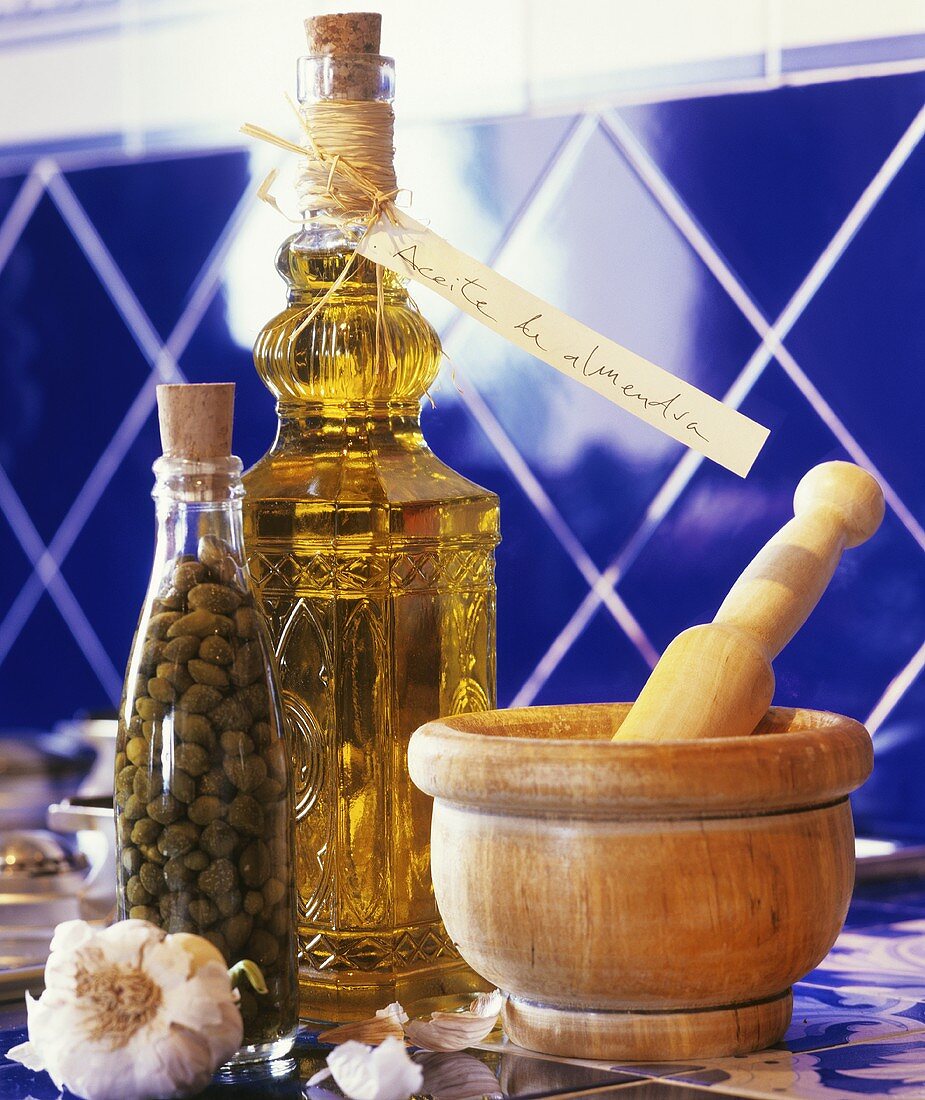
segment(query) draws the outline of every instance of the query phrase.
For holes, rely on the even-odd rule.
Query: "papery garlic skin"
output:
[[[328,1069],[316,1074],[308,1083],[309,1087],[330,1075],[350,1100],[406,1100],[411,1094],[420,1090],[423,1079],[423,1069],[410,1059],[403,1042],[389,1036],[374,1049],[355,1041],[349,1041],[335,1048],[327,1058]]]
[[[410,1019],[399,1002],[394,1002],[384,1008],[376,1012],[374,1017],[364,1020],[341,1025],[320,1032],[316,1037],[319,1042],[340,1045],[349,1041],[356,1041],[369,1046],[376,1046],[389,1036],[400,1040],[404,1038],[403,1025]]]
[[[243,1036],[242,1020],[224,961],[219,951],[203,938],[186,934],[168,935],[147,921],[127,920],[99,930],[81,921],[65,922],[57,927],[45,971],[45,989],[38,1001],[27,995],[29,1041],[11,1050],[7,1056],[35,1070],[45,1069],[59,1089],[65,1087],[84,1100],[148,1100],[153,1097],[169,1099],[193,1095],[207,1085],[214,1071],[239,1049]]]
[[[408,1021],[404,1027],[406,1036],[415,1046],[427,1051],[444,1052],[461,1051],[485,1039],[496,1026],[502,1006],[503,998],[501,992],[497,989],[490,993],[476,995],[467,1010],[459,1012],[433,1012],[429,1020],[419,1019]]]

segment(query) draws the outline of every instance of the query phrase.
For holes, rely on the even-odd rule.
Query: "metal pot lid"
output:
[[[92,763],[95,755],[91,748],[64,734],[51,734],[18,730],[0,731],[0,785],[10,778],[26,775],[60,777],[79,775],[87,770]]]
[[[84,872],[89,864],[84,855],[67,847],[60,837],[44,830],[17,830],[0,832],[0,889],[9,889],[13,884],[12,880],[45,877],[54,877],[74,872]]]

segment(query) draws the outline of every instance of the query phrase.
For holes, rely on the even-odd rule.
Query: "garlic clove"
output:
[[[329,1054],[327,1060],[328,1069],[320,1071],[309,1080],[308,1087],[312,1087],[330,1075],[345,1095],[353,1100],[404,1100],[420,1090],[424,1071],[409,1058],[403,1042],[393,1037],[388,1037],[374,1049],[353,1040],[345,1042]]]
[[[322,1032],[317,1037],[318,1041],[338,1045],[352,1041],[360,1042],[369,1046],[376,1046],[387,1038],[404,1039],[403,1024],[409,1019],[400,1003],[394,1002],[385,1008],[377,1011],[374,1017],[366,1020],[340,1025]]]
[[[503,1003],[503,996],[501,990],[496,988],[490,992],[477,994],[470,1004],[468,1011],[478,1016],[492,1016],[496,1018],[500,1014]]]
[[[429,1020],[412,1020],[405,1024],[405,1035],[416,1046],[424,1050],[448,1052],[463,1050],[485,1039],[496,1026],[502,1005],[502,995],[498,989],[489,994],[481,994],[474,998],[468,1010],[457,1012],[433,1012]]]

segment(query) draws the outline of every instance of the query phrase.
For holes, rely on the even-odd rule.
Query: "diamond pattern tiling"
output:
[[[499,494],[504,502],[502,521],[503,550],[499,549],[496,579],[498,590],[498,701],[501,706],[508,705],[541,656],[563,619],[587,590],[575,565],[517,485],[502,470],[486,471],[484,476],[475,471],[474,478],[485,487]]]
[[[68,181],[160,335],[166,339],[178,317],[198,273],[215,244],[240,198],[251,186],[249,159],[244,151],[208,156],[180,157],[162,160],[154,159],[68,173]]]
[[[868,835],[898,836],[922,843],[925,839],[925,800],[922,796],[922,778],[925,773],[925,739],[922,735],[922,716],[925,711],[925,674],[920,674],[884,721],[875,738],[875,766],[871,776],[852,798],[858,830]],[[910,885],[908,898],[898,898],[898,903],[918,907],[920,911],[925,901],[922,883],[920,879]],[[872,884],[865,889],[873,896]]]
[[[621,115],[629,122],[765,311],[778,313],[922,104],[925,93],[925,75],[918,73],[786,89],[767,95],[707,97],[621,110]]]
[[[794,400],[795,388],[776,363],[770,364],[743,406],[744,412],[773,425],[772,435],[745,483],[705,462],[626,575],[619,589],[657,644],[663,647],[682,628],[711,619],[733,581],[758,549],[792,514],[792,493],[803,472],[818,462],[845,456],[813,409],[803,399]],[[776,703],[838,710],[864,720],[895,672],[913,656],[925,631],[925,560],[914,540],[891,513],[875,539],[851,551],[841,564],[831,587],[806,625],[776,661]]]
[[[153,484],[152,464],[161,452],[156,414],[152,411],[148,416],[133,446],[116,470],[103,495],[88,516],[62,566],[62,574],[89,618],[97,627],[101,641],[110,654],[119,676],[123,676],[136,623],[151,574],[155,534],[154,505],[150,495]]]
[[[903,384],[922,347],[917,303],[923,273],[916,250],[922,154],[916,153],[891,185],[868,193],[874,212],[831,274],[819,254],[879,169],[922,100],[922,77],[896,77],[623,111],[655,160],[646,167],[613,126],[605,134],[591,117],[412,127],[402,137],[401,178],[414,183],[418,210],[444,235],[601,330],[720,396],[749,363],[744,410],[773,429],[772,439],[747,482],[697,460],[596,396],[521,355],[421,295],[425,310],[444,329],[462,396],[445,369],[424,418],[429,441],[444,460],[501,495],[504,540],[498,554],[500,703],[631,697],[656,653],[678,629],[711,616],[731,580],[789,511],[793,485],[812,462],[864,452],[890,476],[896,509],[875,542],[852,553],[810,625],[779,664],[780,698],[874,716],[885,752],[897,727],[920,737],[921,692],[915,684],[924,633],[921,536],[906,503],[922,511],[912,407]],[[244,154],[151,159],[57,175],[54,163],[43,161],[29,181],[27,199],[47,182],[94,262],[91,268],[48,198],[43,198],[6,264],[2,249],[18,235],[11,221],[0,241],[0,458],[42,540],[51,540],[66,513],[69,523],[51,544],[64,569],[53,587],[60,614],[34,578],[15,596],[29,567],[9,525],[18,502],[7,492],[0,521],[0,679],[1,721],[51,721],[115,695],[151,553],[150,463],[157,449],[147,365],[159,360],[164,377],[175,377],[156,334],[174,334],[171,346],[192,381],[232,379],[239,384],[235,448],[248,465],[267,449],[273,433],[272,399],[255,377],[249,352],[231,340],[223,293],[211,296],[229,244],[250,220]],[[771,318],[815,266],[823,285],[780,357],[789,378],[757,348],[764,323],[748,296]],[[903,802],[888,808],[886,789],[862,809],[869,821],[923,825],[914,791],[895,780]],[[26,674],[43,656],[39,637],[68,663],[66,672],[44,681],[38,709]],[[96,583],[101,561],[127,561],[116,596]],[[864,359],[876,361],[885,403],[870,397]],[[18,181],[0,181],[0,219],[17,194]],[[916,759],[914,746],[898,739],[894,772]],[[618,591],[589,593],[606,564]],[[264,277],[277,283],[268,246]],[[91,468],[97,480],[73,502]],[[76,636],[88,659],[72,661]],[[672,186],[690,210],[672,207]],[[54,255],[53,281],[41,263]]]
[[[451,241],[465,241],[466,252],[483,260],[489,257],[514,216],[529,199],[539,179],[571,139],[579,120],[571,118],[503,119],[480,123],[456,123],[443,126],[415,124],[402,131],[400,111],[396,126],[396,167],[399,183],[412,187],[415,207],[424,212],[436,231]],[[425,306],[427,317],[440,329],[453,322],[457,312],[442,298],[416,286],[412,295]],[[465,180],[465,188],[459,188],[459,180]]]
[[[18,176],[11,176],[7,177],[0,177],[0,223],[7,213],[17,194],[22,184],[22,177]]]
[[[11,605],[29,576],[31,569],[29,561],[6,518],[0,510],[0,562],[2,566],[0,570],[0,623],[6,610]]]
[[[234,433],[233,440],[234,451],[243,461],[246,469],[264,454],[273,442],[276,426],[274,399],[256,374],[250,350],[237,345],[229,334],[224,296],[220,289],[206,311],[180,361],[181,370],[190,382],[232,381],[236,384]],[[268,259],[266,276],[278,285],[280,310],[285,307],[285,285],[273,269],[271,254]]]
[[[568,702],[603,702],[633,700],[645,682],[650,668],[606,609],[600,608],[567,652],[560,663],[533,700],[535,705]]]
[[[484,487],[498,494],[503,502],[501,520],[502,541],[497,556],[498,618],[498,704],[508,706],[564,620],[587,590],[578,569],[508,471],[498,463],[493,451],[473,446],[477,437],[463,408],[439,401],[436,409],[425,413],[425,430],[430,443],[441,458]]]
[[[15,311],[15,324],[20,339],[3,353],[4,394],[10,394],[12,438],[6,470],[41,536],[49,541],[148,373],[143,357],[60,214],[46,194],[40,202],[0,275],[0,300]]]
[[[847,427],[867,450],[920,522],[925,522],[925,451],[921,402],[921,370],[925,355],[925,326],[918,322],[922,311],[922,286],[925,279],[925,211],[921,198],[925,189],[925,148],[917,147],[797,324],[787,343]]]
[[[94,711],[111,706],[111,701],[51,598],[44,594],[0,667],[0,701],[3,705],[3,727],[36,730],[48,729],[63,718],[72,716],[77,710]]]
[[[723,395],[757,342],[750,327],[603,134],[596,131],[582,151],[571,179],[544,225],[505,251],[497,266],[506,275],[595,328],[716,395]],[[450,349],[462,389],[469,379],[485,397],[508,436],[594,561],[602,566],[634,530],[653,495],[682,452],[682,447],[608,402],[468,320],[464,324],[465,337]]]

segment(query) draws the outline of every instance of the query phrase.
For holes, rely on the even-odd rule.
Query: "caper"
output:
[[[210,926],[218,919],[219,915],[218,909],[213,902],[206,898],[199,898],[190,903],[189,909],[190,915],[197,924],[202,928]]]
[[[126,755],[129,761],[134,765],[144,765],[148,759],[149,747],[148,741],[143,737],[134,737],[126,744]]]
[[[211,710],[209,717],[214,726],[221,731],[247,729],[251,722],[251,714],[244,702],[236,694],[226,698]]]
[[[163,644],[162,660],[169,661],[179,664],[187,661],[196,655],[200,647],[200,638],[192,635],[179,635]]]
[[[174,624],[181,619],[181,614],[177,611],[165,611],[152,615],[148,623],[147,634],[148,638],[158,640],[175,636],[169,633]]]
[[[139,873],[139,877],[144,888],[153,896],[159,895],[163,890],[165,886],[165,878],[163,869],[155,864],[148,862],[144,862],[141,867]]]
[[[222,921],[220,928],[228,943],[229,949],[233,954],[239,952],[250,936],[253,925],[253,918],[243,911],[239,911]]]
[[[259,621],[257,612],[253,607],[247,606],[241,606],[234,613],[234,619],[236,632],[239,637],[246,639],[251,639],[257,637],[259,630]]]
[[[165,704],[173,702],[177,696],[177,692],[173,684],[165,678],[155,677],[147,681],[147,691],[152,699]]]
[[[233,621],[222,615],[211,612],[204,608],[199,608],[176,619],[167,630],[167,637],[171,638],[183,635],[192,635],[203,637],[208,635],[219,634],[227,637],[233,634],[234,626]]]
[[[176,590],[182,593],[188,593],[192,588],[201,583],[208,575],[208,569],[206,565],[197,561],[184,561],[177,565],[173,572],[172,583]]]
[[[126,887],[126,896],[131,905],[149,905],[154,899],[152,895],[145,887],[139,876],[132,876],[128,881]]]
[[[150,922],[157,923],[158,919],[158,910],[148,905],[134,905],[129,910],[129,915],[130,919],[144,920]]]
[[[159,773],[150,771],[139,767],[134,778],[133,789],[134,794],[142,801],[147,803],[153,800],[161,793],[163,784]]]
[[[199,658],[210,663],[222,666],[230,665],[234,658],[233,648],[227,640],[218,635],[213,635],[203,639],[198,649]],[[189,656],[195,656],[195,652]]]
[[[236,796],[229,806],[227,818],[229,825],[248,836],[257,837],[263,834],[265,822],[263,809],[251,795],[242,793]]]
[[[224,895],[228,895],[235,889],[237,881],[237,871],[233,863],[226,858],[218,858],[198,876],[197,885],[203,893],[217,901]]]
[[[243,758],[228,756],[223,760],[223,768],[230,781],[240,790],[246,792],[252,791],[262,783],[266,777],[267,771],[266,765],[262,759],[254,754]]]
[[[188,713],[184,711],[177,711],[174,716],[174,728],[181,740],[202,745],[210,750],[215,745],[215,735],[209,719],[202,714]]]
[[[222,749],[226,754],[236,756],[246,756],[254,752],[254,742],[246,734],[239,730],[226,730],[221,735],[219,740]]]
[[[193,587],[187,594],[188,603],[191,608],[198,609],[202,608],[215,614],[226,615],[233,612],[241,603],[241,597],[235,590],[225,585],[212,583],[204,583]]]
[[[201,795],[190,804],[188,811],[189,819],[198,825],[206,826],[214,820],[223,816],[225,812],[225,805],[218,797],[207,795]]]
[[[271,870],[269,849],[263,841],[257,840],[248,845],[242,853],[239,862],[239,869],[242,880],[248,887],[259,888],[266,882],[270,875]]]
[[[201,838],[201,848],[214,858],[230,856],[239,842],[238,834],[223,820],[215,820],[204,829]]]
[[[203,774],[209,769],[210,761],[209,754],[202,746],[192,743],[183,743],[176,747],[174,757],[176,767],[183,770],[191,776],[197,777]]]
[[[189,713],[200,714],[207,713],[222,701],[222,693],[215,688],[201,683],[194,683],[181,696],[178,703],[180,709]]]
[[[163,868],[163,877],[168,888],[173,891],[180,890],[194,881],[196,873],[186,865],[185,856],[175,856],[167,860]]]
[[[250,890],[244,896],[243,907],[245,912],[253,916],[258,914],[264,909],[264,899],[262,893],[256,890]]]
[[[189,661],[187,668],[190,676],[197,683],[220,689],[227,688],[229,684],[229,676],[220,666],[201,659],[194,659]]]
[[[164,793],[147,804],[147,813],[149,818],[161,825],[168,826],[179,819],[183,813],[183,805],[169,793]]]
[[[161,853],[169,858],[182,855],[194,848],[199,840],[199,831],[197,827],[189,822],[180,821],[165,827],[158,840],[158,848]]]
[[[262,966],[269,966],[276,962],[279,955],[279,943],[276,937],[265,930],[257,928],[253,931],[247,945],[247,956]]]
[[[132,829],[131,838],[134,843],[140,845],[150,845],[155,844],[161,831],[161,826],[150,817],[144,817],[136,822]]]
[[[167,708],[165,703],[145,696],[141,696],[135,699],[135,709],[144,721],[154,721],[164,718],[167,712]]]
[[[254,682],[262,675],[264,668],[263,656],[259,644],[255,642],[245,642],[237,648],[230,672],[230,679],[237,687],[244,687]]]
[[[141,854],[137,848],[131,846],[123,848],[121,860],[124,870],[130,875],[137,875],[143,861]]]

